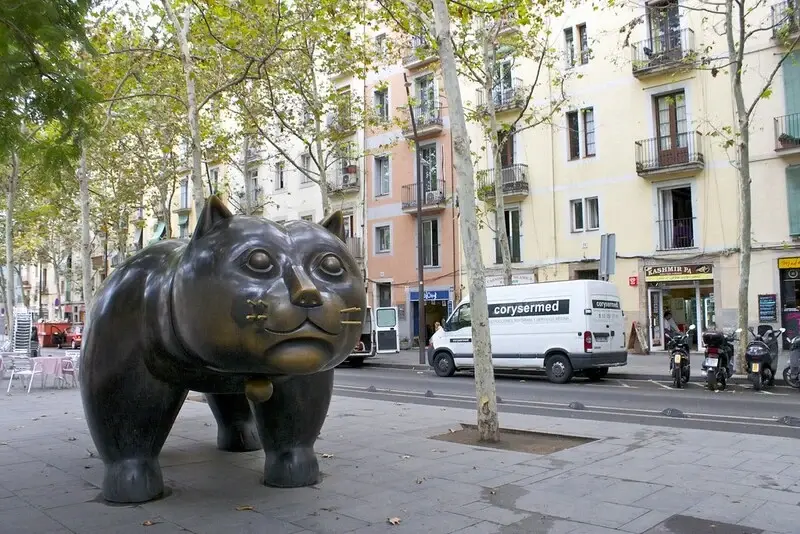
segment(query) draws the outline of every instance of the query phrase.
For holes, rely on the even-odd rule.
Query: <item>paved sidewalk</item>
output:
[[[608,374],[608,378],[640,380],[660,380],[669,379],[669,360],[666,352],[659,352],[647,355],[629,354],[627,366],[620,367],[611,367]],[[365,361],[365,365],[388,368],[403,369],[430,369],[427,363],[419,365],[419,354],[417,350],[405,350],[394,354],[379,354]],[[690,357],[692,366],[691,373],[693,378],[702,379],[700,372],[704,356],[699,352],[691,352]],[[782,373],[787,361],[788,355],[782,353],[778,367],[779,375],[776,379],[776,383],[783,383]],[[747,380],[746,375],[734,375],[734,379]]]
[[[427,437],[475,420],[473,411],[335,397],[317,448],[324,477],[317,487],[286,490],[267,488],[258,484],[264,453],[225,453],[215,450],[215,424],[205,403],[187,401],[160,458],[171,494],[163,500],[136,506],[110,506],[98,501],[98,486],[104,474],[87,431],[77,390],[35,391],[28,395],[18,393],[0,397],[0,532],[9,534],[246,533],[293,534],[301,533],[562,534],[644,533],[653,534],[723,534],[798,533],[800,520],[800,447],[792,439],[509,414],[500,415],[504,427],[595,437],[597,441],[545,456],[491,450],[436,441]],[[387,518],[399,518],[399,525],[390,525]]]

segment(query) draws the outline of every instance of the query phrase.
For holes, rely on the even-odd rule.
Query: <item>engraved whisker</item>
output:
[[[362,308],[358,307],[350,307],[352,308],[347,308],[340,310],[340,313],[344,313],[357,312],[362,311]]]

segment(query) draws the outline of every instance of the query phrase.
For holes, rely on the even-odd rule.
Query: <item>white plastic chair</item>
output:
[[[77,382],[78,376],[80,356],[80,351],[76,350],[68,350],[65,354],[65,360],[62,360],[61,379],[66,383],[66,376],[71,376],[71,386],[74,387],[79,383]]]
[[[29,382],[27,388],[27,393],[30,393],[34,377],[37,375],[42,375],[42,387],[44,387],[44,375],[41,366],[30,357],[11,357],[11,375],[9,380],[9,384],[6,392],[9,393],[13,383],[13,379],[15,376],[20,378],[24,389],[25,387],[24,378],[29,376]]]

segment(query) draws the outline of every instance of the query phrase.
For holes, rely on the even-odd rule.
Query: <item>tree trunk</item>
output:
[[[91,251],[90,218],[89,176],[87,171],[86,150],[85,144],[82,149],[80,160],[79,181],[79,190],[81,210],[81,254],[82,276],[82,292],[85,309],[85,317],[84,324],[89,325],[91,306],[93,300],[92,279],[92,264]]]
[[[193,61],[188,39],[191,17],[191,11],[189,6],[185,9],[183,24],[178,18],[170,4],[170,0],[161,0],[164,6],[168,16],[175,29],[180,48],[185,79],[187,99],[187,112],[192,144],[192,190],[195,210],[195,214],[199,217],[205,202],[204,187],[202,177],[202,163],[201,140],[199,125],[199,116],[196,93]]]
[[[242,149],[243,149],[242,160],[242,171],[244,179],[244,191],[245,199],[243,205],[245,215],[252,215],[253,211],[253,188],[248,174],[249,146],[249,137],[244,134]]]
[[[19,162],[16,152],[12,152],[11,157],[11,173],[8,180],[6,212],[5,238],[6,264],[7,281],[6,286],[6,319],[9,339],[13,332],[14,286],[13,237],[13,220],[15,197],[19,172]]]
[[[473,356],[477,405],[477,425],[481,441],[495,442],[499,440],[499,424],[494,373],[491,356],[491,341],[489,335],[488,310],[484,268],[480,246],[475,200],[474,172],[470,149],[470,142],[460,90],[456,62],[451,36],[449,12],[445,0],[433,0],[435,30],[444,81],[445,92],[448,98],[453,143],[455,172],[458,179],[458,191],[460,198],[460,227],[466,260],[467,273],[469,278],[469,295],[471,304]]]
[[[496,51],[494,43],[489,41],[491,34],[487,33],[484,42],[483,48],[484,80],[483,88],[485,95],[487,113],[489,118],[489,147],[491,156],[493,160],[493,185],[495,196],[495,232],[501,254],[504,285],[511,285],[513,276],[510,247],[505,221],[505,206],[503,188],[503,179],[501,153],[500,134],[493,97],[494,81],[494,73],[496,61]]]
[[[749,120],[743,94],[742,86],[743,50],[739,48],[745,45],[741,35],[743,28],[737,28],[740,32],[738,46],[734,33],[733,17],[734,11],[733,0],[726,0],[726,34],[729,56],[734,61],[729,70],[738,128],[734,133],[739,135],[737,143],[738,157],[737,165],[740,193],[739,219],[740,251],[739,265],[740,275],[738,295],[737,326],[741,331],[735,358],[736,366],[739,373],[744,373],[746,364],[744,355],[748,339],[749,297],[749,285],[752,237],[751,220],[751,186],[749,148]],[[741,10],[745,9],[743,5],[738,5],[740,23],[745,15]]]
[[[54,308],[54,313],[53,320],[60,318],[58,312],[61,306],[60,280],[59,271],[59,266],[54,261],[53,267],[53,271],[55,287],[55,297],[58,303]],[[55,299],[54,303],[55,305]]]
[[[314,144],[316,151],[317,166],[319,171],[318,178],[318,185],[320,189],[322,199],[323,217],[328,216],[331,212],[328,183],[327,178],[327,169],[322,137],[322,127],[320,117],[315,115],[314,119],[315,137]],[[319,93],[315,69],[311,69],[310,73],[312,82],[312,96],[316,109],[320,109],[316,106],[319,102]]]

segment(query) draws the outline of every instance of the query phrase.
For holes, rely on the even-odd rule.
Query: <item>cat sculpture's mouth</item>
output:
[[[285,336],[294,335],[302,332],[312,334],[321,332],[330,336],[335,336],[339,333],[329,331],[314,322],[310,318],[306,318],[301,324],[296,327],[289,330],[274,330],[263,326],[263,330],[271,334]]]

